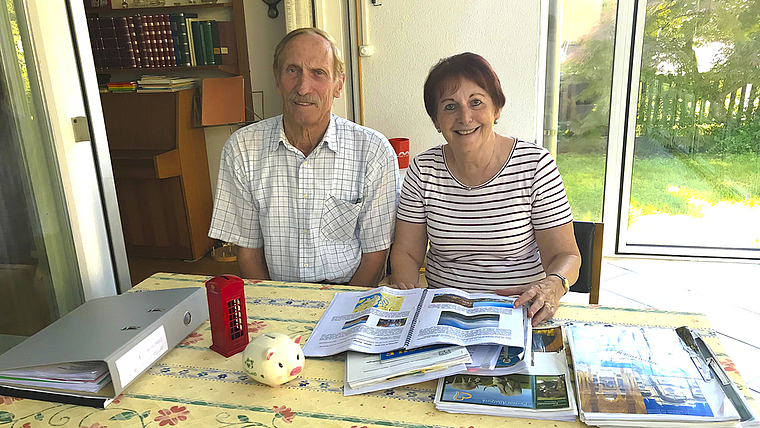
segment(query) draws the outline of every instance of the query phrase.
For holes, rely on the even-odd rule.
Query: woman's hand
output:
[[[496,290],[496,294],[508,296],[519,296],[514,303],[514,308],[520,308],[524,303],[532,302],[527,315],[532,318],[532,324],[534,327],[543,321],[551,319],[555,314],[558,308],[561,297],[565,294],[565,290],[561,282],[558,278],[552,276],[544,278],[526,285]]]

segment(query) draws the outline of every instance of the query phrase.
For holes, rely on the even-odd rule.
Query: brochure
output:
[[[530,324],[525,307],[515,309],[513,305],[516,298],[482,293],[470,293],[452,288],[400,290],[384,287],[364,291],[337,293],[312,333],[303,349],[304,355],[310,357],[319,357],[332,355],[348,350],[373,354],[403,349],[410,349],[441,343],[465,346],[481,344],[495,344],[524,349],[529,336]]]
[[[643,425],[657,427],[673,426],[677,424],[700,422],[721,426],[720,422],[728,422],[729,427],[739,420],[739,415],[720,387],[719,382],[703,370],[701,361],[694,352],[683,343],[673,329],[603,325],[571,324],[568,328],[568,340],[571,348],[579,394],[581,420],[590,425],[615,425],[620,426]]]
[[[435,403],[437,409],[454,413],[468,413],[500,416],[567,421],[574,421],[577,414],[571,376],[567,363],[561,326],[549,327],[551,328],[533,329],[532,337],[553,338],[547,345],[542,339],[534,340],[533,358],[526,362],[525,372],[502,375],[483,375],[479,372],[453,375],[439,380]]]
[[[413,353],[383,361],[379,354],[365,354],[348,351],[346,358],[344,396],[368,392],[435,379],[450,374],[464,372],[466,369],[465,364],[471,361],[468,351],[465,347],[454,345]]]

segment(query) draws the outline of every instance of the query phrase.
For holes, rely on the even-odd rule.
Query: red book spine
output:
[[[154,15],[145,15],[144,18],[144,23],[146,40],[146,44],[148,47],[148,51],[150,67],[159,67],[158,54],[157,50],[157,46],[155,42],[154,23]]]
[[[166,58],[167,66],[172,67],[177,67],[175,49],[172,36],[171,26],[171,22],[170,18],[168,14],[162,14],[163,32],[163,38],[166,48]]]
[[[134,19],[134,17],[129,16],[131,17],[127,17],[127,21],[129,32],[130,43],[132,47],[133,54],[134,60],[134,67],[138,68],[142,68],[142,61],[140,53],[140,48],[137,40],[136,29]]]
[[[135,25],[135,34],[137,42],[139,47],[140,67],[147,68],[151,66],[150,64],[147,45],[145,39],[145,31],[144,26],[143,17],[139,15],[132,17]]]

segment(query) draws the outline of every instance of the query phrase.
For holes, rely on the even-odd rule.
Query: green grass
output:
[[[634,171],[631,188],[631,212],[634,216],[657,213],[680,214],[699,216],[699,211],[688,201],[694,198],[713,204],[723,201],[740,202],[750,206],[760,205],[760,155],[753,154],[731,155],[685,155],[678,153],[671,156],[663,156],[634,159]],[[601,221],[605,165],[605,156],[600,154],[585,154],[560,153],[556,162],[563,178],[575,220]]]

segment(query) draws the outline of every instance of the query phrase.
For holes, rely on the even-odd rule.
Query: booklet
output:
[[[480,344],[495,344],[525,349],[527,338],[525,331],[530,331],[530,323],[525,306],[515,309],[513,305],[516,298],[492,294],[472,293],[450,288],[401,290],[383,287],[365,291],[337,293],[312,333],[303,349],[304,355],[308,357],[319,357],[333,355],[347,350],[375,354],[401,349],[409,349],[442,343],[466,346]]]
[[[718,425],[722,422],[739,422],[739,415],[720,387],[719,382],[703,369],[695,353],[682,342],[673,329],[604,325],[571,324],[568,328],[568,340],[571,348],[579,394],[581,420],[590,425],[645,426],[672,426],[676,424],[700,422]]]
[[[346,358],[344,396],[386,389],[393,387],[435,379],[451,374],[463,372],[466,370],[465,364],[471,361],[467,348],[455,345],[431,349],[425,348],[420,352],[414,352],[388,360],[383,361],[381,355],[347,352]]]
[[[512,417],[569,421],[574,421],[577,413],[570,372],[568,368],[561,326],[533,330],[533,358],[527,361],[523,372],[508,374],[482,375],[480,371],[475,373],[458,374],[439,379],[435,402],[437,410],[455,413],[468,413]]]

